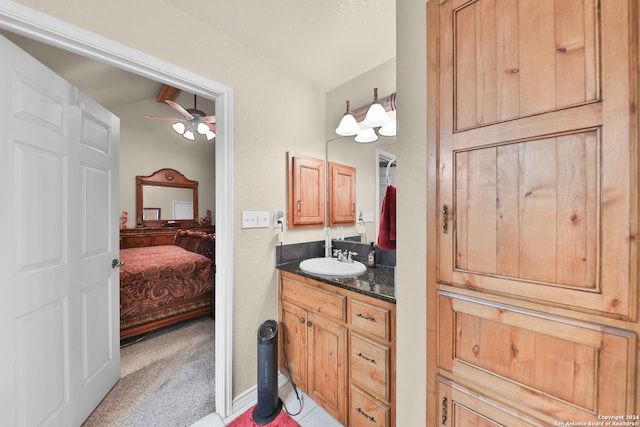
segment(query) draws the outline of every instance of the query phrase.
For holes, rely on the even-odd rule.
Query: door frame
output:
[[[232,413],[232,313],[233,253],[232,176],[233,171],[232,104],[232,89],[216,82],[174,65],[48,15],[14,2],[0,2],[0,28],[107,64],[156,81],[164,83],[215,101],[216,119],[215,172],[215,203],[216,249],[215,260],[216,265],[215,308],[216,317],[215,328],[215,397],[216,413],[225,418]]]

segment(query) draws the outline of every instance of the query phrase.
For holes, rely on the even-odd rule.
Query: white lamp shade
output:
[[[186,127],[184,123],[182,122],[178,122],[171,124],[171,128],[177,133],[181,135],[182,135],[185,133]]]
[[[379,102],[374,102],[369,108],[363,121],[363,125],[366,127],[373,128],[380,127],[387,123],[390,119],[383,106]]]
[[[397,120],[391,120],[378,129],[378,134],[382,136],[389,137],[396,136],[396,134]]]
[[[183,137],[189,140],[194,141],[195,139],[195,134],[192,129],[188,131],[184,132]]]
[[[359,133],[361,129],[356,120],[355,116],[351,113],[347,113],[343,115],[338,127],[336,129],[336,134],[343,136],[351,136],[355,135]]]
[[[205,134],[207,141],[212,140],[216,136],[214,132],[210,130]]]
[[[199,122],[196,129],[198,133],[202,135],[206,135],[209,130],[210,130],[209,125],[203,122]]]
[[[375,131],[371,128],[367,128],[358,133],[355,137],[354,140],[359,143],[369,143],[374,142],[378,140],[378,136]]]

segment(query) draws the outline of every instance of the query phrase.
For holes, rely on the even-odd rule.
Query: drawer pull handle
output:
[[[368,321],[372,322],[376,322],[376,318],[374,317],[369,317],[363,314],[359,313],[357,313],[356,316]]]
[[[358,407],[357,409],[356,407],[356,411],[362,415],[369,420],[369,421],[374,422],[376,421],[374,417],[369,415],[365,412],[361,409],[363,408]]]
[[[376,363],[375,359],[373,359],[369,358],[362,354],[362,353],[359,352],[355,354],[357,355],[357,356],[365,360],[370,363],[375,364],[377,364]]]

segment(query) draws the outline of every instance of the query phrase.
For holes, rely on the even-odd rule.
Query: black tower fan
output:
[[[254,422],[259,425],[266,425],[277,417],[282,408],[282,402],[278,396],[277,372],[278,370],[278,323],[274,320],[268,320],[262,323],[257,331],[258,351],[257,357],[258,361],[258,367],[257,371],[258,375],[257,387],[258,391],[258,401],[252,415]]]

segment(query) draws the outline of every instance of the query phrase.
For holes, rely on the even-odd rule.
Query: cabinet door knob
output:
[[[305,321],[306,320],[302,317],[299,318],[300,323],[304,323]]]
[[[309,327],[313,326],[312,322],[311,321],[307,321],[307,326]]]

